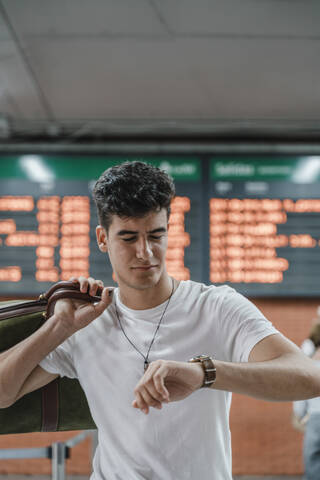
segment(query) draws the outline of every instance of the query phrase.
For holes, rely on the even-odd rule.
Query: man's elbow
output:
[[[320,368],[314,361],[307,357],[299,351],[298,354],[292,354],[286,355],[284,361],[287,366],[289,366],[289,371],[287,371],[287,383],[284,381],[284,386],[293,393],[294,393],[292,397],[287,399],[291,401],[296,401],[305,400],[317,397],[320,397]]]
[[[317,365],[312,365],[305,373],[305,388],[307,393],[308,391],[308,397],[304,398],[309,398],[320,397],[320,369]]]
[[[310,398],[319,397],[320,397],[320,371],[317,376],[314,376],[311,382],[312,384],[312,397]]]
[[[11,399],[3,397],[5,396],[0,396],[0,409],[4,409],[9,407],[13,405],[16,401],[16,399]]]
[[[19,397],[17,396],[13,396],[8,394],[7,388],[0,382],[0,409],[4,409],[7,408],[11,406],[17,401]]]

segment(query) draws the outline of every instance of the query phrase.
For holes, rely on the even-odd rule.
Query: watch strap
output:
[[[207,355],[200,355],[190,359],[189,362],[193,363],[197,362],[201,363],[204,373],[204,380],[202,385],[201,388],[210,388],[212,385],[216,380],[216,368],[213,361],[212,357],[211,357]]]

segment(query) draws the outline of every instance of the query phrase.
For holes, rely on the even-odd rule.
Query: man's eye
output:
[[[161,239],[163,235],[151,235],[148,237],[152,240],[159,240]],[[135,241],[136,239],[136,237],[134,236],[131,237],[123,238],[123,241],[128,242]]]

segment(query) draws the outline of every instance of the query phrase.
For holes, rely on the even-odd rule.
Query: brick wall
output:
[[[231,413],[231,428],[233,439],[233,471],[235,475],[252,474],[300,474],[302,470],[302,434],[294,430],[291,426],[291,415],[292,407],[290,403],[273,403],[260,401],[239,395],[234,395]],[[254,302],[282,333],[299,345],[308,334],[311,320],[315,315],[317,306],[320,302],[313,300],[254,300]],[[45,446],[57,441],[63,441],[77,433],[38,434],[0,436],[0,448],[38,447]],[[0,474],[10,473],[25,474],[50,474],[50,460],[31,459],[21,460],[0,461]],[[72,474],[79,474],[88,475],[90,471],[90,440],[86,440],[72,449],[71,459],[67,460],[67,473]]]
[[[230,421],[232,434],[233,462],[233,474],[259,474],[263,475],[272,474],[301,474],[303,469],[302,462],[302,445],[303,435],[292,428],[291,424],[292,404],[288,402],[280,403],[266,402],[235,394],[233,398]],[[254,302],[279,330],[299,346],[309,333],[311,321],[316,315],[316,310],[320,301],[310,300],[260,300],[254,300]]]

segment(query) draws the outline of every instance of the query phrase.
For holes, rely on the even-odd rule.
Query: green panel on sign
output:
[[[82,156],[78,155],[60,156],[29,154],[25,155],[6,155],[0,156],[0,178],[7,178],[26,179],[37,182],[44,182],[53,181],[58,179],[83,180],[88,180],[97,179],[103,171],[110,167],[123,162],[138,160],[150,163],[168,172],[176,181],[199,181],[201,177],[201,169],[200,160],[194,157],[157,157],[135,156]]]
[[[181,158],[173,157],[143,157],[142,160],[148,163],[150,163],[163,170],[164,170],[176,180],[179,181],[199,181],[201,178],[201,169],[200,160],[196,158],[192,157]]]
[[[77,179],[81,180],[98,178],[102,171],[118,163],[104,157],[74,156],[52,156],[31,154],[26,155],[12,156],[0,156],[0,174],[1,178],[10,178],[25,179],[38,182],[45,182],[60,179]]]
[[[223,157],[211,159],[210,164],[210,179],[216,181],[220,180],[241,181],[287,181],[295,183],[311,183],[320,181],[320,156],[282,157],[273,156],[271,157],[262,156],[253,158],[241,156],[234,156],[232,157]]]

